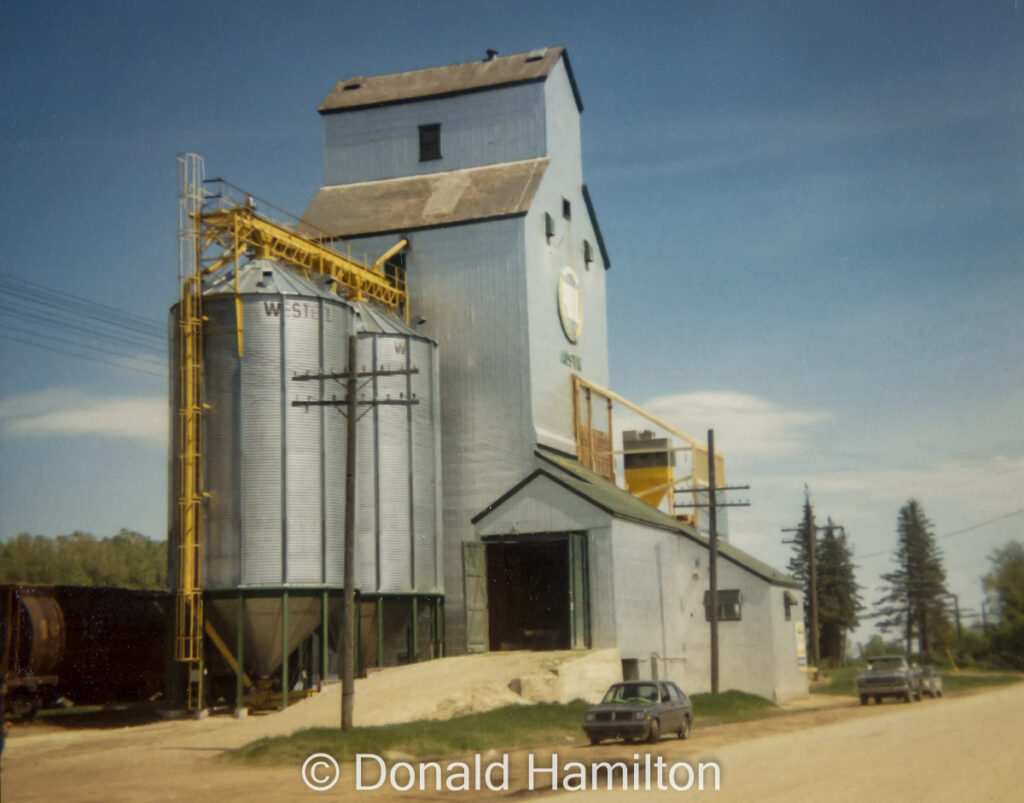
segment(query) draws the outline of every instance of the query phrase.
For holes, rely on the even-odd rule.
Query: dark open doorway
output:
[[[585,537],[580,534],[503,537],[486,543],[486,567],[490,650],[555,650],[586,646],[585,619],[586,606],[584,545]]]

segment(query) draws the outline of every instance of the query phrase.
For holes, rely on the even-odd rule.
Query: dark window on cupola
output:
[[[441,159],[440,134],[440,123],[419,125],[419,161],[426,161]]]

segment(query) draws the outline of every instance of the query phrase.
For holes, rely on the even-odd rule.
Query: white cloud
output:
[[[166,397],[160,396],[98,396],[73,388],[54,388],[43,391],[13,396],[0,400],[0,433],[7,437],[36,437],[96,435],[140,441],[153,446],[166,447],[169,417]]]
[[[1024,507],[1024,457],[1007,445],[1009,453],[969,456],[937,452],[935,439],[861,431],[853,421],[845,421],[831,411],[787,407],[753,395],[734,392],[700,392],[653,397],[641,405],[645,410],[703,442],[709,428],[715,429],[716,449],[725,455],[729,483],[749,484],[751,490],[732,493],[733,500],[748,499],[752,506],[728,510],[729,539],[737,546],[781,569],[786,567],[793,548],[784,543],[783,528],[795,526],[800,516],[806,484],[819,523],[829,517],[846,528],[855,553],[864,602],[870,606],[876,600],[880,572],[887,570],[894,545],[898,510],[911,498],[919,499],[931,521],[945,557],[949,588],[962,596],[961,605],[979,605],[981,575],[988,570],[987,557],[994,548],[1019,535],[1024,514],[999,518]],[[616,430],[656,428],[634,413],[616,409]]]
[[[814,428],[829,419],[831,415],[824,411],[788,408],[749,394],[725,391],[702,392],[656,396],[640,406],[662,420],[679,428],[701,442],[705,442],[708,429],[715,429],[716,451],[747,459],[792,456],[805,453],[812,447]],[[651,426],[634,413],[627,413],[617,417],[616,425],[624,429],[643,429]]]

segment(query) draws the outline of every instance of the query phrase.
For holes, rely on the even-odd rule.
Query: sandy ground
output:
[[[243,721],[222,715],[199,721],[174,721],[127,728],[74,730],[43,723],[14,729],[2,757],[2,801],[271,800],[435,800],[551,796],[550,774],[529,773],[530,761],[536,767],[576,763],[589,768],[596,762],[643,763],[648,754],[668,763],[716,762],[721,768],[721,790],[712,794],[718,800],[905,800],[927,796],[929,800],[1005,800],[1024,784],[1024,686],[919,703],[858,706],[853,699],[816,696],[791,706],[795,711],[788,716],[698,729],[688,741],[666,738],[655,746],[614,743],[591,748],[582,737],[562,746],[508,752],[508,788],[492,793],[433,791],[355,790],[353,764],[342,765],[339,784],[327,792],[312,792],[302,782],[299,767],[253,767],[224,762],[221,752],[261,737],[316,725],[336,726],[340,713],[337,686],[280,713],[252,715]],[[617,663],[617,656],[601,655],[508,653],[455,658],[388,671],[357,683],[356,723],[397,722],[428,716],[442,717],[516,701],[567,698],[589,684],[600,692],[607,684],[602,674]],[[676,791],[645,793],[642,767],[635,776],[641,791],[601,793],[602,799],[681,795]],[[588,799],[596,793],[590,789],[556,795],[566,799]],[[507,688],[510,679],[519,678],[523,696]],[[503,757],[490,753],[480,757],[484,766]],[[472,766],[475,755],[445,760],[461,760]],[[694,788],[684,794],[701,796]]]
[[[260,798],[275,770],[246,770],[210,760],[218,754],[264,737],[288,734],[309,727],[337,727],[340,722],[340,684],[331,684],[317,696],[302,701],[281,712],[255,713],[241,720],[225,714],[198,721],[166,721],[141,726],[106,729],[74,729],[42,720],[27,726],[12,726],[3,756],[0,783],[4,801],[105,800],[236,800]],[[616,649],[580,653],[572,651],[538,653],[512,652],[454,657],[386,670],[356,682],[355,726],[451,717],[518,703],[599,699],[610,683],[620,678],[621,664]],[[283,789],[294,787],[295,769],[280,771]],[[259,779],[250,785],[243,782],[250,774]],[[510,689],[513,679],[518,692]]]

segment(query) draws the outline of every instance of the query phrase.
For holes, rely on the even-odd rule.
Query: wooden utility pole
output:
[[[808,659],[809,666],[817,667],[820,660],[820,644],[818,622],[816,532],[830,529],[845,532],[844,526],[835,524],[829,519],[827,525],[819,526],[814,523],[812,515],[806,517],[800,526],[793,528],[784,528],[781,532],[803,534],[805,540],[805,548],[808,559],[808,600],[806,600],[809,620]],[[809,490],[805,487],[805,510],[809,508]],[[911,624],[908,620],[908,653],[910,650]],[[783,543],[797,543],[793,540],[787,541]]]
[[[814,525],[813,520],[808,520],[806,529],[808,542],[809,577],[810,609],[810,623],[813,666],[817,668],[820,662],[820,651],[818,613],[817,580],[816,540],[816,533],[818,528]]]
[[[708,457],[709,553],[710,643],[711,677],[711,694],[719,693],[719,653],[718,628],[717,558],[717,514],[714,439],[713,429],[708,429]]]
[[[358,336],[353,334],[349,338],[348,361],[346,384],[346,404],[347,408],[345,510],[343,587],[343,609],[341,724],[343,730],[351,729],[353,724],[355,643],[355,604],[354,581],[356,471],[358,407],[358,387],[357,354]]]
[[[957,639],[958,653],[962,648],[961,611],[960,613],[958,594],[947,592],[946,596],[952,598],[954,603],[955,618],[957,633]]]
[[[329,398],[296,400],[291,405],[298,407],[332,406],[346,411],[346,459],[343,600],[341,727],[349,730],[352,726],[354,696],[356,599],[355,594],[355,575],[357,443],[358,422],[361,407],[372,408],[381,405],[411,406],[420,403],[416,398],[376,399],[375,382],[372,397],[362,401],[358,400],[359,380],[387,376],[410,375],[419,373],[418,368],[386,369],[372,366],[361,373],[357,366],[358,334],[349,337],[348,366],[346,372],[309,373],[292,376],[293,381],[345,380],[346,399]]]
[[[710,625],[711,675],[711,692],[718,694],[719,688],[718,594],[717,579],[718,538],[717,525],[717,508],[722,507],[747,507],[751,503],[744,501],[718,503],[716,494],[720,491],[749,490],[749,485],[717,487],[713,430],[708,430],[708,502],[675,503],[674,508],[700,508],[707,507],[709,512],[709,568],[708,617]]]

